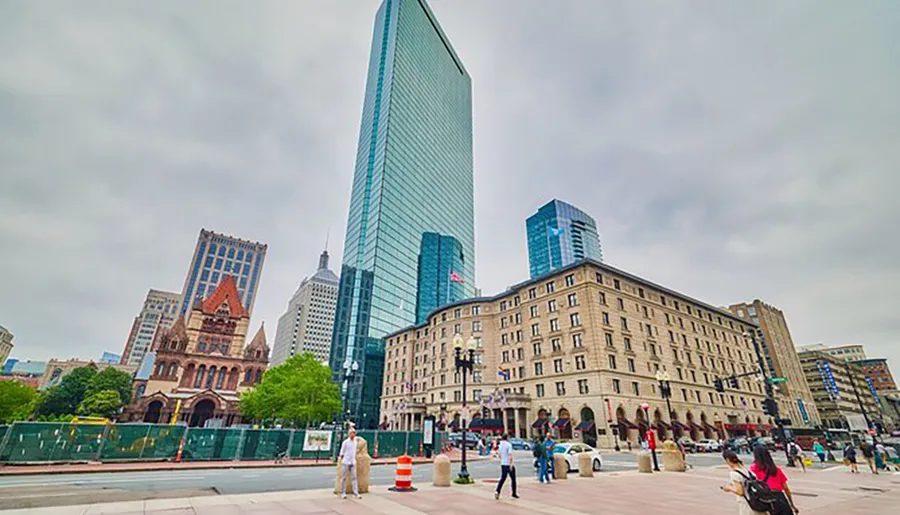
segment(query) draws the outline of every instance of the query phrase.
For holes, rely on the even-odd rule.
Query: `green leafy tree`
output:
[[[90,381],[84,395],[84,399],[96,393],[108,390],[112,390],[117,391],[123,404],[127,404],[132,399],[132,376],[128,373],[122,371],[110,366],[97,373]]]
[[[98,374],[94,367],[81,367],[75,369],[63,378],[59,385],[50,388],[43,392],[37,411],[38,415],[57,416],[74,414],[78,406],[83,399],[92,379]]]
[[[280,420],[287,424],[300,427],[315,422],[329,420],[333,413],[340,411],[340,389],[332,383],[330,369],[318,362],[312,354],[307,352],[293,357],[280,365],[268,370],[264,375],[261,383],[241,396],[240,408],[243,416],[254,420],[261,421],[269,419]]]
[[[122,405],[122,401],[118,391],[114,390],[103,390],[87,395],[77,408],[77,414],[85,416],[96,416],[110,418],[114,417]]]
[[[2,380],[0,383],[0,423],[8,424],[17,421],[29,419],[34,411],[39,397],[36,391],[33,387],[23,385],[11,380]]]

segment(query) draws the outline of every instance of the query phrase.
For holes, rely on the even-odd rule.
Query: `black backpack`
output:
[[[779,496],[767,485],[766,481],[770,475],[767,474],[763,480],[756,479],[755,474],[748,476],[742,472],[737,472],[745,479],[744,490],[744,497],[747,501],[751,509],[755,511],[768,513],[777,505]]]

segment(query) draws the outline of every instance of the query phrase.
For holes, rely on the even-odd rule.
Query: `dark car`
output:
[[[768,450],[772,451],[776,450],[776,443],[774,439],[770,437],[766,436],[756,437],[750,440],[751,448],[760,445],[764,445]]]
[[[466,435],[466,449],[475,449],[479,440],[480,440],[479,436],[473,433],[467,432]],[[462,440],[462,433],[451,433],[448,437],[453,447],[461,448]]]
[[[733,437],[728,439],[725,444],[725,448],[734,452],[738,452],[742,450],[750,447],[749,440],[745,437],[738,436],[740,437]]]
[[[520,438],[510,438],[509,441],[514,451],[515,450],[531,450],[531,444],[527,441]]]
[[[683,447],[685,452],[696,452],[697,444],[691,438],[687,436],[682,436],[684,437],[679,438],[677,442]]]

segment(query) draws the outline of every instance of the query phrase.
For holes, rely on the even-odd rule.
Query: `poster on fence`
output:
[[[331,449],[332,437],[332,431],[326,431],[308,430],[305,434],[303,448],[304,451],[328,451]]]

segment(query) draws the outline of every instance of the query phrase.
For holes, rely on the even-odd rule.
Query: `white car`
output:
[[[567,466],[567,472],[578,471],[579,454],[586,452],[590,454],[592,458],[592,467],[594,471],[599,471],[602,466],[602,458],[599,451],[588,445],[576,442],[572,443],[565,443],[557,444],[554,449],[554,454],[564,454]]]
[[[722,451],[722,446],[718,441],[709,439],[699,440],[696,444],[696,450],[699,452],[718,452]]]

